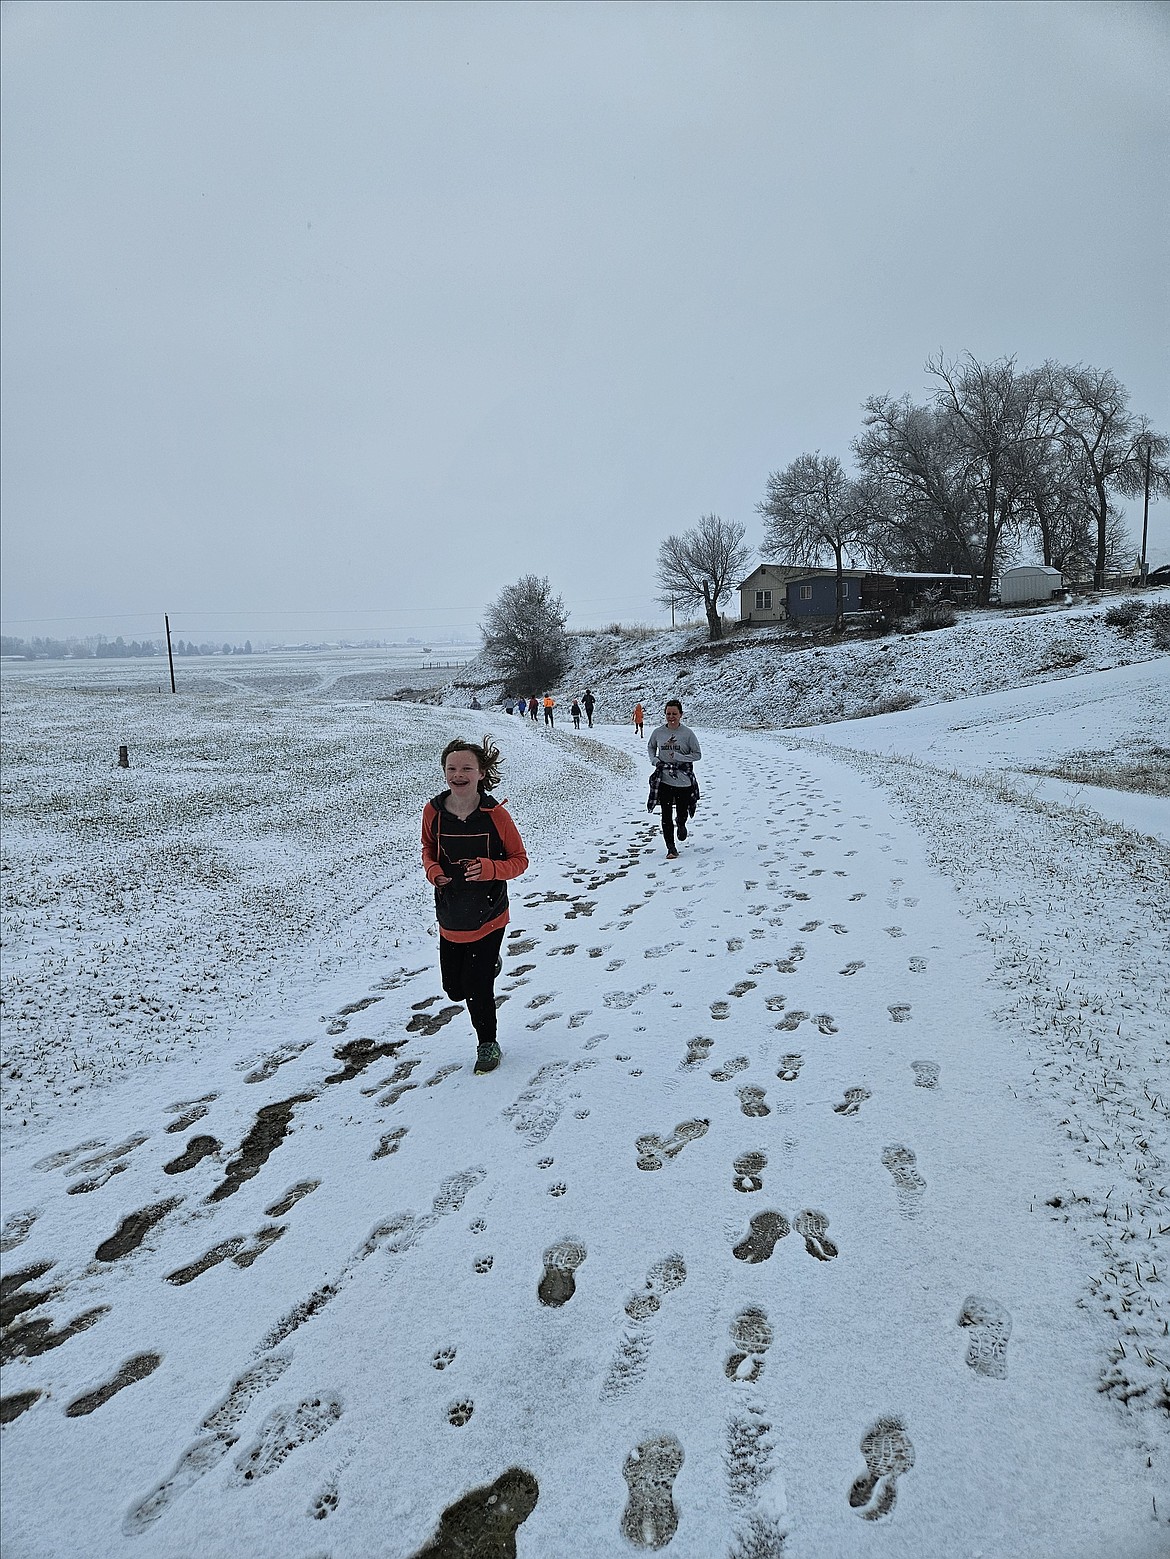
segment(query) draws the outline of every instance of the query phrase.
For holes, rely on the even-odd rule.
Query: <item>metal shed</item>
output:
[[[1029,564],[1016,566],[1006,570],[999,576],[999,602],[1003,605],[1048,601],[1064,592],[1065,582],[1060,570],[1050,566]]]

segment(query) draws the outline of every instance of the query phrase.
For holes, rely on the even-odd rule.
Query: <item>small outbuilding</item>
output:
[[[862,583],[862,598],[865,608],[880,611],[887,616],[906,614],[925,599],[937,598],[958,605],[971,605],[975,600],[976,584],[972,576],[949,573],[915,571],[896,571],[887,573],[869,573]]]
[[[1015,566],[1002,572],[999,578],[999,598],[1001,606],[1048,601],[1063,594],[1066,585],[1060,570],[1047,565],[1028,564]]]

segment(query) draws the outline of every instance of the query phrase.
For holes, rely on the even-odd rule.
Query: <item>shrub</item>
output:
[[[1149,625],[1151,629],[1155,648],[1170,651],[1170,603],[1163,602],[1153,605],[1149,610]]]
[[[881,714],[905,711],[917,705],[920,701],[919,696],[908,692],[897,692],[882,698],[875,698],[872,704],[865,708],[859,709],[848,717],[855,719]]]
[[[1085,659],[1085,651],[1072,635],[1058,635],[1051,641],[1048,665],[1040,669],[1052,670],[1068,668],[1078,664]]]
[[[948,601],[927,598],[923,599],[917,610],[915,621],[918,629],[924,631],[937,629],[954,625],[957,620],[957,613],[953,604]]]
[[[1138,598],[1128,598],[1110,606],[1105,613],[1104,618],[1105,624],[1124,630],[1133,629],[1147,613],[1147,605]]]

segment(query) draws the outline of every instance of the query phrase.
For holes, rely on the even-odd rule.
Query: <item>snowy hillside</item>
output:
[[[1135,628],[1114,628],[1104,621],[1110,602],[1095,605],[1059,606],[1015,614],[1001,610],[962,613],[953,627],[932,631],[834,641],[767,628],[736,629],[718,644],[708,644],[705,630],[696,627],[641,635],[600,632],[572,635],[573,664],[556,690],[559,719],[566,720],[571,699],[589,686],[599,701],[598,720],[623,722],[639,700],[653,715],[671,695],[684,700],[688,720],[710,726],[757,727],[800,726],[870,715],[887,709],[973,696],[1144,660],[1158,653],[1148,616]],[[463,670],[444,694],[445,703],[466,705],[473,690],[482,703],[500,703],[506,691],[480,659]],[[1170,590],[1142,597],[1150,604],[1170,602]]]
[[[638,688],[649,707],[680,683],[703,745],[701,802],[680,859],[668,862],[645,801],[648,764],[623,709],[582,734],[501,714],[376,701],[377,664],[286,683],[265,663],[174,699],[85,668],[5,674],[2,1510],[5,1559],[470,1559],[607,1559],[661,1549],[681,1559],[1160,1559],[1170,1544],[1170,1365],[1164,1285],[1170,1264],[1166,927],[1170,922],[1170,659],[1088,614],[1065,612],[783,656],[761,647],[670,660],[590,678],[606,718]],[[431,898],[417,865],[419,818],[447,738],[485,729],[501,744],[507,796],[533,863],[515,886],[499,994],[503,1066],[474,1078],[469,1023],[439,987]],[[816,667],[816,698],[843,698],[871,657],[878,696],[918,668],[923,704],[900,712],[781,730],[734,730],[740,711]]]

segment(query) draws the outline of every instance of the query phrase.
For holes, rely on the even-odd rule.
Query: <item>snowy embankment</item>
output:
[[[1154,1558],[1170,1537],[1168,1409],[1165,926],[1170,915],[1170,799],[1054,780],[1088,752],[1154,756],[1168,716],[1166,658],[882,717],[780,733],[703,732],[703,803],[680,861],[667,865],[644,803],[642,747],[622,725],[579,736],[485,714],[509,760],[505,785],[534,863],[516,887],[501,991],[502,1069],[474,1079],[467,1019],[441,995],[414,835],[442,741],[471,717],[433,709],[336,703],[325,680],[312,694],[220,693],[199,707],[108,693],[68,697],[8,683],[6,972],[24,1009],[3,1149],[5,1555],[406,1559],[463,1554],[551,1559],[570,1545],[586,1559],[664,1548],[684,1559]],[[131,740],[135,768],[111,773],[117,740]]]
[[[572,664],[553,693],[558,701],[558,720],[567,721],[571,700],[589,686],[599,701],[596,719],[622,723],[639,700],[653,720],[668,696],[684,700],[688,722],[717,727],[758,728],[801,726],[870,716],[885,710],[968,697],[1080,675],[1159,656],[1147,619],[1131,630],[1105,623],[1106,602],[1096,605],[1059,606],[1016,614],[1000,610],[961,613],[953,628],[835,642],[764,628],[735,631],[714,646],[697,627],[640,634],[592,632],[571,635]],[[466,705],[473,690],[483,704],[500,703],[508,691],[483,659],[471,662],[445,690],[444,703]],[[1170,602],[1170,590],[1144,595],[1149,604]]]

